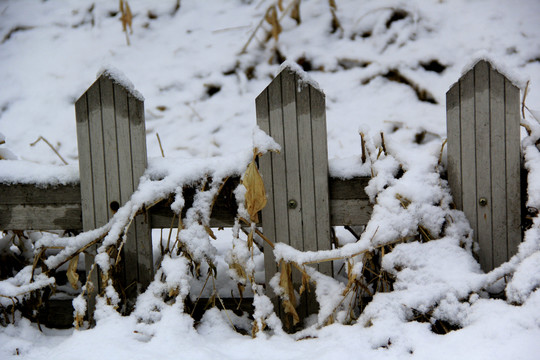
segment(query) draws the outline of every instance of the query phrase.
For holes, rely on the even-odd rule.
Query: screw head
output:
[[[484,197],[481,197],[479,200],[479,205],[482,206],[486,206],[488,204],[488,200]]]
[[[296,200],[292,199],[288,201],[288,207],[291,209],[295,209],[297,206],[298,205]]]

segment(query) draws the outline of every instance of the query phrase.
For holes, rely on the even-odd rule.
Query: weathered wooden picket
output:
[[[470,223],[480,247],[479,261],[484,271],[489,271],[508,260],[516,251],[522,237],[521,223],[520,134],[519,89],[508,79],[496,70],[487,61],[481,60],[447,91],[448,174],[449,181],[456,207],[463,210]]]
[[[256,99],[257,123],[283,147],[281,153],[262,156],[260,166],[269,202],[262,212],[262,224],[264,235],[273,241],[285,242],[301,250],[331,249],[330,226],[365,225],[370,218],[371,207],[364,189],[370,178],[344,180],[329,178],[326,138],[325,99],[322,92],[302,80],[291,68],[285,68]],[[447,92],[448,162],[449,181],[457,208],[462,209],[470,221],[480,245],[480,264],[488,272],[514,254],[521,239],[520,216],[520,194],[519,90],[485,61],[481,61]],[[146,166],[146,145],[143,102],[105,72],[76,103],[77,135],[79,147],[80,184],[45,188],[22,184],[12,185],[0,184],[0,230],[89,230],[105,224],[119,207],[130,198]],[[124,248],[124,286],[132,289],[130,298],[148,285],[153,276],[150,228],[169,228],[173,213],[164,201],[138,217]],[[237,208],[232,191],[240,180],[236,178],[227,181],[213,208],[210,225],[224,227],[233,226]],[[265,247],[265,269],[267,283],[277,270],[272,251]],[[305,298],[301,316],[313,311],[313,299]],[[332,264],[323,262],[318,269],[332,276]],[[194,190],[184,189],[188,209]],[[99,281],[96,273],[93,282],[99,291]],[[89,255],[86,270],[93,259]],[[301,280],[293,277],[294,283]]]
[[[268,200],[267,206],[262,210],[262,224],[265,235],[273,242],[283,242],[303,251],[331,250],[330,221],[328,183],[328,164],[325,107],[325,98],[323,93],[304,81],[291,69],[285,68],[256,99],[257,121],[260,128],[274,138],[282,147],[282,153],[273,153],[260,159],[260,170],[263,177],[269,183],[266,188]],[[271,250],[266,243],[265,252],[271,255],[265,257],[265,277],[267,284],[277,271],[276,263]],[[319,270],[332,277],[332,262],[326,262],[319,265]],[[304,312],[313,312],[316,304],[310,296],[303,308]],[[293,271],[293,283],[299,288],[301,284],[301,275]]]
[[[76,113],[82,216],[84,231],[92,230],[105,225],[119,208],[127,202],[138,185],[147,165],[146,138],[143,101],[128,91],[125,87],[114,82],[109,74],[103,73],[77,101],[75,105]],[[126,298],[131,299],[136,297],[138,284],[148,285],[153,277],[151,228],[148,219],[143,215],[138,215],[127,233],[127,240],[122,250],[123,266],[122,287],[126,293]],[[89,293],[88,309],[93,310],[95,294],[101,291],[100,277],[97,271],[92,271],[91,280],[94,286]],[[97,247],[93,246],[85,255],[86,273],[90,273]]]

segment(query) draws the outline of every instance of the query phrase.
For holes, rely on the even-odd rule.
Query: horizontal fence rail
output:
[[[58,185],[47,187],[39,187],[32,184],[0,184],[0,230],[69,230],[78,231],[82,230],[82,214],[80,188],[80,184]],[[355,226],[367,224],[371,214],[372,206],[364,189],[370,179],[366,177],[357,177],[352,179],[345,180],[337,178],[329,178],[330,214],[332,226]],[[211,215],[210,226],[215,227],[233,227],[237,206],[232,192],[239,183],[239,177],[229,179],[218,196]],[[170,200],[164,200],[148,210],[152,228],[169,228],[173,215],[169,202],[173,200],[172,195]],[[190,208],[196,188],[184,188],[184,194],[186,201],[185,209]]]

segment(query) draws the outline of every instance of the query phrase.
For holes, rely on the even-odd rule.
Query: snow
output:
[[[204,191],[199,190],[183,221],[184,228],[171,232],[171,242],[181,242],[192,260],[172,252],[161,254],[158,246],[168,241],[154,235],[156,274],[149,288],[138,297],[132,316],[121,317],[113,307],[121,300],[111,285],[96,306],[97,325],[93,329],[69,330],[39,329],[16,312],[7,316],[16,321],[0,329],[0,358],[48,359],[103,358],[286,359],[357,357],[375,359],[537,358],[540,351],[540,217],[533,218],[516,255],[490,273],[483,273],[473,255],[472,231],[463,213],[452,208],[448,184],[440,176],[446,162],[440,148],[446,135],[445,92],[477,60],[485,58],[523,90],[529,80],[521,147],[528,179],[527,207],[540,209],[540,111],[540,43],[537,32],[540,12],[539,1],[494,2],[486,0],[336,1],[340,26],[332,32],[332,16],[327,2],[301,1],[301,25],[285,15],[278,41],[265,43],[261,29],[242,55],[240,51],[273,1],[182,0],[179,11],[174,12],[175,1],[128,1],[134,16],[131,46],[127,46],[119,18],[117,2],[98,0],[91,2],[10,0],[0,3],[0,157],[0,183],[31,183],[40,186],[78,183],[78,167],[74,103],[101,73],[110,77],[145,103],[149,165],[137,191],[104,227],[75,236],[61,238],[55,233],[31,233],[19,243],[12,232],[0,237],[0,255],[10,254],[31,261],[33,248],[63,247],[46,253],[46,266],[56,267],[85,245],[103,236],[97,261],[102,270],[112,264],[106,249],[123,234],[139,208],[174,194],[173,210],[179,214],[185,205],[181,187],[211,178]],[[256,245],[249,249],[239,220],[231,230],[215,231],[217,241],[208,236],[210,206],[223,178],[242,175],[256,150],[260,153],[279,151],[281,146],[256,126],[254,99],[284,67],[292,70],[305,82],[326,94],[329,168],[334,177],[372,176],[366,191],[374,205],[372,217],[358,241],[338,232],[341,247],[321,252],[302,252],[284,244],[276,244],[275,258],[302,264],[335,258],[336,280],[304,266],[322,310],[307,319],[303,330],[287,335],[263,288],[264,260]],[[392,292],[378,291],[356,319],[351,319],[347,310],[356,293],[347,290],[347,272],[372,292],[375,288],[361,279],[368,256],[392,249],[382,257],[381,271],[394,279]],[[254,297],[254,320],[212,308],[197,322],[184,311],[184,299],[196,300],[198,294],[238,295],[237,281],[245,285],[244,295]],[[55,285],[53,279],[28,265],[12,277],[0,280],[0,306],[23,300],[31,290]],[[234,191],[241,216],[248,218],[244,203],[245,186],[241,185]],[[44,144],[28,145],[42,135],[70,164],[64,166],[56,154]],[[77,296],[73,302],[77,313],[85,312],[86,300]],[[441,336],[432,330],[441,324],[458,329]],[[202,289],[205,277],[216,270],[215,284]],[[254,324],[259,329],[254,339],[236,332],[232,325],[251,335]],[[419,227],[428,232],[434,239],[420,242]],[[193,278],[190,269],[199,264],[202,280]],[[366,158],[364,163],[359,132],[364,133]],[[269,286],[280,293],[278,273]],[[162,159],[157,133],[166,156]],[[500,292],[504,298],[489,296]]]
[[[73,165],[59,166],[48,164],[37,164],[33,162],[22,160],[9,159],[7,160],[2,160],[2,165],[0,168],[0,183],[7,184],[14,184],[18,183],[39,185],[43,186],[48,185],[60,185],[75,184],[79,182],[79,170],[78,165]]]
[[[144,102],[144,97],[141,93],[136,90],[134,85],[126,76],[122,71],[116,68],[109,65],[110,66],[105,66],[98,71],[96,78],[99,79],[102,75],[107,77],[117,84],[121,86],[131,95],[141,102]]]
[[[303,70],[301,66],[294,62],[287,60],[280,65],[279,72],[286,70],[290,71],[297,75],[299,83],[298,82],[298,87],[297,91],[299,92],[305,87],[309,85],[316,90],[324,94],[323,90],[320,86],[307,72]]]

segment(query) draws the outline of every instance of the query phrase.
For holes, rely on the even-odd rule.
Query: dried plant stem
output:
[[[187,103],[185,104],[191,109],[193,113],[199,120],[200,121],[204,121],[204,119],[196,110],[191,104]]]
[[[164,152],[160,138],[159,133],[156,132],[156,135],[160,149],[162,157],[165,158],[165,156]]]
[[[530,80],[528,80],[525,87],[521,107],[522,117],[524,120],[525,116],[525,110],[526,106],[525,104],[528,93],[528,91]]]
[[[36,145],[39,141],[43,140],[53,151],[60,159],[65,165],[69,165],[68,164],[65,160],[52,145],[49,141],[42,136],[39,136],[39,137],[37,140],[30,144],[30,146],[32,146]]]
[[[443,143],[442,143],[440,152],[438,161],[438,165],[441,165],[442,161],[443,153],[444,148],[447,143],[447,139],[444,139]]]
[[[170,241],[172,233],[172,231],[176,215],[176,213],[173,213],[173,217],[171,223],[169,231],[169,235],[168,236],[166,250],[164,250],[168,253],[170,251],[169,247],[170,245]]]
[[[239,54],[243,54],[246,52],[247,48],[255,36],[259,28],[261,27],[265,20],[268,13],[269,13],[270,9],[269,7],[265,13],[265,14],[257,25],[245,44]]]
[[[254,228],[255,232],[258,235],[266,242],[270,245],[273,250],[275,247],[274,243],[265,236],[264,235],[261,231],[256,228],[255,229]],[[252,226],[250,225],[252,224],[242,217],[239,217],[239,220],[243,222],[247,225],[248,225]]]
[[[92,241],[82,247],[78,249],[72,254],[58,264],[55,268],[51,269],[49,269],[44,273],[48,274],[48,272],[54,269],[58,268],[69,261],[73,258],[86,250],[92,246],[97,244],[107,236],[108,232],[106,232]]]
[[[215,283],[215,277],[212,273],[212,279],[214,291],[214,293],[217,297],[220,302],[227,317],[233,329],[234,329],[234,324],[231,319],[227,310],[224,304],[224,303],[219,295],[219,293],[216,288]]]
[[[245,44],[239,54],[243,54],[246,52],[247,48],[255,36],[257,32],[267,18],[269,14],[274,10],[271,9],[276,9],[276,4],[272,4],[266,11],[264,15],[253,31]],[[278,20],[278,24],[281,21],[293,6],[301,0],[294,0],[289,3],[289,4],[283,11],[280,16]]]
[[[362,152],[361,159],[363,164],[365,163],[367,158],[366,155],[366,149],[365,140],[364,136],[365,136],[363,132],[360,132],[361,140],[361,148]]]
[[[194,313],[197,305],[199,301],[206,286],[209,279],[212,274],[211,272],[208,272],[208,274],[205,281],[197,298],[194,304],[191,314],[192,317]]]

